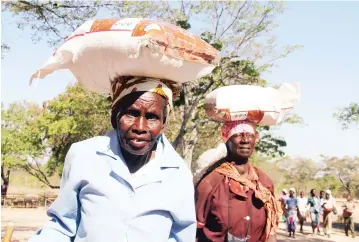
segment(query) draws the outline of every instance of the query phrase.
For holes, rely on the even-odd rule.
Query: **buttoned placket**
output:
[[[119,182],[124,183],[128,189],[128,198],[131,204],[135,204],[136,194],[136,189],[141,187],[152,183],[161,182],[163,177],[162,169],[169,168],[178,168],[178,164],[172,163],[169,161],[164,162],[163,157],[164,146],[162,139],[157,146],[156,155],[153,166],[150,167],[150,172],[146,169],[145,173],[140,175],[140,172],[138,175],[132,176],[129,171],[126,163],[120,151],[119,144],[117,143],[116,144],[112,143],[108,149],[104,151],[98,151],[97,154],[102,155],[108,156],[108,160],[111,170],[110,175]],[[127,209],[127,216],[123,220],[123,224],[125,228],[124,241],[127,242],[127,232],[131,225],[131,219],[137,215],[133,212],[134,206],[129,206]],[[117,152],[113,152],[114,149]],[[165,142],[169,143],[168,141]]]

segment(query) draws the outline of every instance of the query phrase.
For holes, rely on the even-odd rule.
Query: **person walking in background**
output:
[[[321,206],[319,197],[317,197],[315,189],[311,189],[310,194],[310,198],[309,196],[307,205],[311,206],[310,207],[311,226],[312,226],[313,235],[315,234],[315,230],[317,229],[317,233],[320,234],[319,223],[319,218],[320,206]]]
[[[350,231],[352,238],[355,238],[354,224],[354,220],[353,215],[355,208],[355,204],[350,194],[348,194],[346,199],[348,200],[344,202],[342,206],[343,210],[344,224],[345,232],[346,236],[349,236],[348,232]]]
[[[325,195],[325,199],[322,206],[323,208],[323,222],[324,232],[327,237],[330,238],[331,231],[332,227],[332,218],[333,210],[336,210],[336,206],[335,201],[332,196],[330,190],[326,190]]]
[[[319,194],[319,196],[320,200],[324,200],[325,198],[325,191],[323,190],[321,190]]]
[[[302,191],[301,190],[300,195],[297,199],[298,203],[298,216],[300,227],[300,232],[303,233],[303,225],[306,220],[306,214],[307,210],[308,198],[304,197],[304,192]]]
[[[281,204],[281,208],[283,212],[282,218],[284,222],[285,220],[286,222],[286,211],[285,209],[286,205],[286,201],[288,197],[287,193],[288,195],[288,193],[286,189],[284,189],[283,188],[282,193],[279,199],[279,200]]]
[[[323,206],[322,206],[324,202],[325,198],[325,191],[323,190],[321,190],[319,194],[320,206],[319,215],[318,232],[320,235],[320,228],[321,226],[324,227],[323,225],[324,219],[324,215]]]
[[[298,203],[297,199],[294,194],[295,194],[295,190],[294,188],[290,188],[289,192],[289,196],[286,200],[286,206],[287,222],[286,220],[287,226],[287,232],[289,232],[289,236],[290,238],[293,234],[293,238],[295,238],[296,224],[297,219],[297,215],[298,207],[297,208]]]

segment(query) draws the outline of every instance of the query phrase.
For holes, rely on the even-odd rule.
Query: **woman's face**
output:
[[[316,191],[314,189],[312,192],[312,196],[316,196]]]
[[[251,156],[254,150],[258,135],[257,133],[238,133],[240,134],[235,134],[229,138],[229,139],[226,144],[229,152],[230,156],[234,158],[247,159]]]
[[[123,107],[121,107],[118,115],[119,119],[118,124],[119,138],[121,146],[128,152],[135,155],[144,155],[153,148],[158,138],[162,133],[165,126],[165,113],[166,101],[159,95],[154,93],[146,92],[142,94],[136,93],[128,95],[122,102]]]

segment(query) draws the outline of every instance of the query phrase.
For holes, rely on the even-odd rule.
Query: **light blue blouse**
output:
[[[192,180],[192,174],[181,157],[176,152],[166,138],[163,135],[158,143],[154,159],[134,174],[131,175],[121,154],[116,131],[113,130],[106,135],[92,138],[72,145],[66,157],[60,192],[58,197],[46,213],[51,219],[47,225],[36,233],[29,241],[34,242],[97,242],[101,241],[106,242],[114,241],[125,242],[145,242],[177,241],[190,242],[195,241],[196,227],[196,221],[194,199],[194,190]]]

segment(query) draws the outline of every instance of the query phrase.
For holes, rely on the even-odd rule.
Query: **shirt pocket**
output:
[[[140,241],[153,242],[161,242],[167,241],[170,235],[173,219],[169,212],[164,210],[154,210],[133,218],[129,221],[129,225],[127,229],[126,234],[127,242],[136,242]]]

